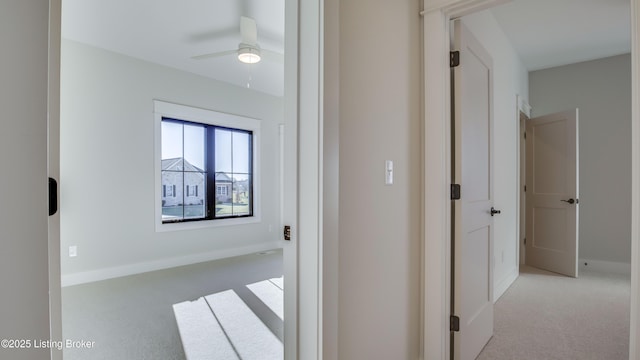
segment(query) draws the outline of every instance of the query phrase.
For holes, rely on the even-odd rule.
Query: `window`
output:
[[[156,179],[156,231],[170,231],[251,223],[260,222],[260,175],[259,171],[260,155],[260,121],[246,117],[154,100]]]
[[[197,197],[198,195],[198,185],[188,185],[186,186],[187,192],[187,196],[192,197]]]
[[[202,220],[211,220],[225,218],[251,216],[253,207],[252,196],[252,131],[192,122],[163,116],[161,128],[162,165],[161,174],[163,190],[162,201],[162,222],[172,222]],[[216,193],[206,194],[208,189],[216,189]]]
[[[259,174],[258,170],[260,138],[260,121],[240,116],[180,105],[154,100],[156,148],[156,231],[167,231],[260,222]]]
[[[163,197],[175,197],[175,185],[164,184],[163,187]]]

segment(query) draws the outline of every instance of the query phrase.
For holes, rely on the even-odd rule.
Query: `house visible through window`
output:
[[[242,217],[253,216],[253,131],[212,125],[171,118],[162,117],[161,126],[161,147],[162,219],[162,223]]]

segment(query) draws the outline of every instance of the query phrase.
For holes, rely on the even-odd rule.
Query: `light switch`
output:
[[[393,161],[389,160],[388,159],[385,163],[385,184],[388,185],[392,185],[393,183]]]

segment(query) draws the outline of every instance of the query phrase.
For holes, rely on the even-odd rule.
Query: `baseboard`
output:
[[[146,262],[132,264],[76,273],[61,276],[61,286],[64,287],[132,275],[180,266],[188,265],[231,257],[245,255],[280,248],[283,246],[278,242],[274,241],[248,246],[214,251],[206,253],[201,253],[185,256],[169,258]]]
[[[494,283],[494,303],[498,300],[515,281],[519,275],[519,270],[516,266],[512,271],[507,274],[503,279],[498,282]]]
[[[599,260],[587,259],[579,259],[579,270],[597,271],[600,272],[620,274],[631,274],[631,264],[622,262],[615,262]]]

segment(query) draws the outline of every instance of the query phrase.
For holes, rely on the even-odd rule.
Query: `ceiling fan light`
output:
[[[244,63],[251,64],[258,63],[261,59],[259,50],[255,48],[249,47],[243,47],[238,50],[238,60]]]

